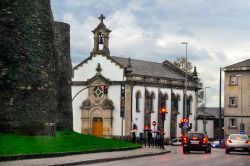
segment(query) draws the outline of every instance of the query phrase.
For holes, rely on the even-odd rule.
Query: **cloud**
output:
[[[185,46],[180,44],[184,41],[188,42],[188,59],[197,69],[204,85],[210,87],[207,100],[207,106],[218,106],[219,76],[219,71],[220,67],[224,67],[249,58],[250,46],[249,38],[250,30],[250,14],[249,10],[250,6],[250,1],[244,0],[229,0],[225,1],[211,0],[187,0],[189,1],[177,0],[173,1],[169,0],[130,0],[126,1],[120,0],[113,1],[109,0],[69,0],[52,0],[52,10],[56,20],[69,23],[71,27],[71,57],[74,64],[88,57],[93,47],[93,35],[91,31],[97,26],[99,22],[98,17],[103,13],[106,17],[104,22],[108,28],[112,30],[110,37],[110,49],[111,55],[130,57],[136,59],[141,59],[150,61],[161,62],[165,60],[173,61],[178,56],[185,56]]]

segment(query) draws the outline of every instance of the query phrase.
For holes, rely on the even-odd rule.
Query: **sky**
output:
[[[93,46],[93,33],[91,32],[101,21],[97,18],[102,14],[106,17],[104,21],[106,27],[111,30],[109,42],[109,47],[111,56],[119,56],[162,63],[165,60],[173,61],[178,57],[186,57],[186,47],[181,42],[187,42],[187,58],[196,68],[204,87],[211,87],[206,89],[206,107],[219,107],[219,83],[220,69],[227,66],[250,58],[250,0],[51,0],[52,11],[55,21],[61,21],[70,24],[71,50],[71,57],[73,66],[77,64],[89,56]],[[224,81],[222,77],[222,107],[224,98],[223,87]],[[223,71],[221,76],[224,77]]]

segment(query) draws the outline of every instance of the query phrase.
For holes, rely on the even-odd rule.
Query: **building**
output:
[[[185,72],[176,67],[171,63],[167,61],[160,63],[121,57],[111,56],[109,49],[109,35],[111,31],[107,28],[103,22],[104,17],[101,14],[99,25],[92,31],[94,35],[94,47],[89,57],[73,68],[72,86],[73,108],[73,128],[76,132],[106,137],[113,137],[130,136],[132,130],[136,130],[137,137],[146,129],[158,130],[165,133],[165,137],[177,137],[181,135],[181,130],[178,125],[184,116],[183,111],[184,106]],[[198,81],[196,68],[192,75],[188,75],[187,80],[187,117],[193,125],[192,131],[194,130],[198,101]],[[162,118],[161,109],[167,111],[164,121]],[[153,121],[157,122],[155,126],[151,125]]]
[[[219,117],[220,119],[219,112],[219,108],[213,107],[207,107],[203,110],[205,111],[198,111],[197,118],[196,117],[197,123],[197,131],[200,132],[206,132],[209,138],[214,139],[219,139],[221,134],[222,139],[223,137],[222,133],[223,134],[224,133],[223,128],[224,118],[223,120],[224,108],[222,108],[221,113],[221,130],[220,132]]]
[[[224,124],[225,136],[227,136],[232,133],[245,133],[249,135],[250,135],[250,59],[222,68],[225,74],[224,79],[225,79],[224,84],[224,106],[225,110],[224,115]]]

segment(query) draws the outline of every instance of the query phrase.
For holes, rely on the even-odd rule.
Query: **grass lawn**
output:
[[[53,137],[49,136],[27,136],[14,134],[10,134],[0,133],[0,156],[20,155],[37,154],[43,154],[63,152],[79,152],[95,150],[108,149],[126,148],[131,147],[138,147],[139,145],[128,142],[108,139],[96,137],[93,136],[80,134],[72,131],[57,131],[57,135]]]

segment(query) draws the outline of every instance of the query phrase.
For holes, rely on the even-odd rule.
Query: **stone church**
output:
[[[185,101],[185,72],[175,66],[170,61],[165,61],[161,63],[152,62],[130,58],[111,56],[109,48],[109,34],[112,32],[105,26],[104,21],[105,17],[101,14],[99,25],[92,31],[94,35],[94,47],[89,57],[73,68],[72,83],[73,128],[76,132],[104,137],[113,137],[128,136],[131,134],[131,130],[135,130],[137,135],[144,132],[145,129],[158,130],[165,133],[165,138],[171,138],[180,136],[182,132],[178,125],[183,117],[187,117],[190,126],[192,123],[192,132],[196,127],[195,121],[198,105],[198,80],[196,68],[192,74],[188,74],[187,79],[187,96]],[[162,119],[161,112],[161,108],[165,108],[166,112],[165,119]],[[151,122],[155,123],[154,127]]]

